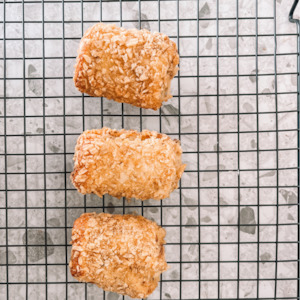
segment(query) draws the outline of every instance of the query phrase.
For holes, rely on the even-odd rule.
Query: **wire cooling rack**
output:
[[[290,24],[288,16],[293,0],[119,1],[53,1],[13,1],[3,0],[0,6],[0,299],[123,299],[116,294],[104,292],[93,285],[76,282],[69,274],[70,236],[73,221],[85,211],[120,213],[136,212],[161,224],[167,231],[166,255],[170,269],[162,275],[162,280],[150,299],[299,299],[299,37],[299,22],[292,17],[297,1],[293,7]],[[75,89],[72,81],[73,67],[80,38],[88,27],[99,21],[116,23],[127,28],[135,27],[164,32],[177,43],[181,58],[179,74],[172,82],[173,97],[158,111],[142,110],[103,99],[82,95]],[[163,201],[125,201],[106,196],[103,200],[93,196],[84,197],[75,191],[69,180],[76,137],[84,130],[103,126],[115,128],[149,129],[163,132],[181,140],[184,160],[187,164],[179,189],[172,193],[171,198]]]

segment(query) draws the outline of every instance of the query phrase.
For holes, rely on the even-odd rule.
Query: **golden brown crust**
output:
[[[114,215],[102,213],[98,214],[94,213],[85,213],[78,218],[74,223],[72,234],[72,246],[71,257],[69,265],[71,274],[79,281],[94,283],[105,290],[115,292],[135,298],[145,298],[151,294],[157,286],[159,279],[161,273],[167,269],[167,264],[165,260],[164,247],[165,230],[152,221],[148,220],[141,216],[127,215]]]
[[[151,33],[146,30],[142,30],[132,29],[128,30],[120,28],[113,24],[109,24],[97,23],[86,31],[81,41],[75,68],[74,82],[79,91],[86,93],[92,96],[102,96],[119,102],[128,103],[143,108],[150,108],[156,110],[161,107],[162,103],[172,97],[170,93],[170,84],[178,69],[179,57],[176,44],[165,35],[161,33]]]
[[[71,175],[71,179],[74,185],[81,194],[93,193],[101,197],[107,193],[115,197],[135,198],[140,200],[153,199],[159,200],[169,197],[170,193],[178,187],[178,182],[185,168],[181,161],[181,155],[182,151],[179,142],[173,140],[166,135],[151,131],[146,130],[139,132],[132,130],[113,130],[105,127],[98,130],[91,130],[83,132],[78,139],[75,151],[74,159],[75,161],[74,170]]]

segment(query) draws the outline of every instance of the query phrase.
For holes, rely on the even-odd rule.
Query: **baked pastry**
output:
[[[150,108],[156,110],[161,107],[162,103],[172,97],[170,93],[170,85],[171,81],[176,74],[178,70],[179,57],[176,44],[172,41],[165,34],[159,33],[151,33],[146,30],[128,29],[120,28],[113,24],[109,24],[97,23],[86,31],[80,43],[75,69],[74,82],[78,90],[93,96],[102,96],[119,102],[128,103],[143,108]]]
[[[141,199],[139,200],[153,199],[160,200],[168,197],[173,190],[178,187],[178,182],[185,168],[181,161],[181,155],[182,151],[178,140],[173,140],[165,134],[161,134],[154,131],[143,130],[141,133],[133,130],[113,130],[105,127],[98,130],[89,130],[84,132],[78,137],[74,158],[75,163],[73,172],[71,174],[71,179],[74,185],[81,194],[93,193],[101,197],[106,193],[118,198],[123,197]]]
[[[165,260],[164,247],[165,230],[152,221],[148,220],[142,216],[126,215],[114,215],[103,213],[98,214],[94,213],[84,213],[74,223],[72,234],[72,244],[71,257],[69,265],[71,273],[77,280],[96,284],[104,290],[114,292],[134,298],[145,298],[151,294],[158,285],[160,274],[167,269],[167,264]]]

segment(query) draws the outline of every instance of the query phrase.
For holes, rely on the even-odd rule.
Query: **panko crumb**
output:
[[[69,265],[71,274],[79,281],[93,283],[106,291],[116,292],[122,295],[127,295],[133,298],[146,298],[154,291],[158,284],[161,273],[169,268],[165,260],[164,245],[165,230],[152,221],[148,220],[142,216],[124,215],[114,215],[103,213],[98,214],[94,213],[84,213],[74,222],[71,245],[72,243],[71,257]]]
[[[73,172],[71,174],[71,179],[74,185],[80,193],[84,194],[93,193],[101,197],[106,194],[119,198],[121,197],[132,198],[143,200],[152,199],[159,200],[169,197],[170,193],[178,187],[178,183],[185,168],[181,160],[182,151],[178,140],[173,140],[165,134],[161,134],[154,131],[144,130],[141,133],[133,130],[113,130],[105,127],[98,130],[89,130],[82,133],[79,137],[76,145],[74,159],[75,163]]]
[[[178,70],[179,57],[176,44],[172,41],[164,34],[155,32],[151,33],[146,30],[128,29],[120,28],[113,24],[109,24],[97,23],[86,31],[81,41],[75,68],[74,83],[78,90],[89,95],[97,97],[102,96],[119,102],[131,104],[143,108],[148,108],[156,110],[161,107],[162,103],[172,97],[170,93],[170,87],[171,81],[176,74]]]

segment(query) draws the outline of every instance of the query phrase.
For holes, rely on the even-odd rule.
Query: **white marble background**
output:
[[[123,298],[115,293],[105,293],[94,285],[78,283],[69,274],[67,264],[70,252],[70,234],[73,221],[85,211],[120,213],[136,212],[156,221],[167,230],[166,257],[171,268],[163,274],[161,283],[149,299],[272,299],[283,297],[296,300],[297,294],[297,184],[297,47],[296,25],[287,22],[292,0],[256,0],[145,1],[34,1],[0,2],[0,299],[64,299],[100,299],[115,300]],[[181,57],[180,72],[172,82],[173,99],[164,104],[161,111],[142,110],[103,99],[82,96],[74,87],[72,79],[76,53],[80,38],[87,28],[100,20],[120,24],[127,28],[140,27],[168,34],[178,45]],[[74,190],[69,180],[76,137],[84,130],[103,126],[115,128],[152,129],[166,133],[181,140],[186,171],[182,178],[180,188],[164,201],[127,202],[106,196],[103,200],[93,196],[83,197]],[[6,22],[4,36],[4,9]]]

